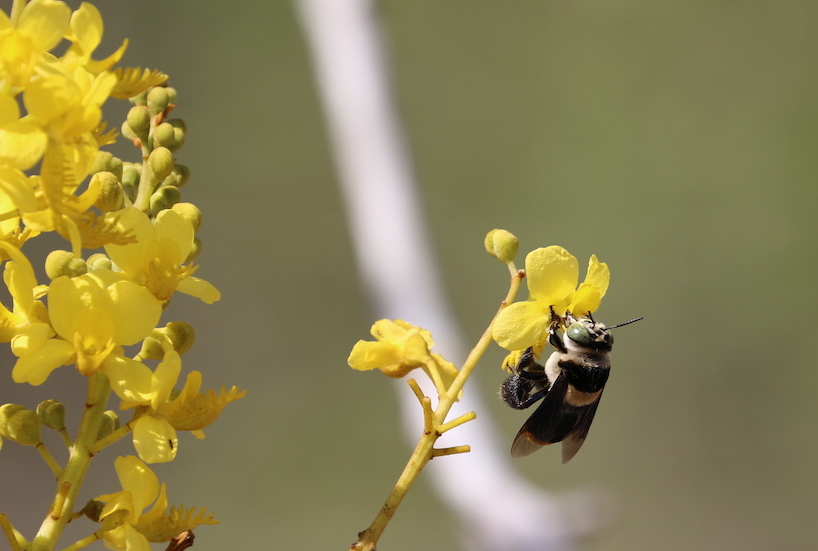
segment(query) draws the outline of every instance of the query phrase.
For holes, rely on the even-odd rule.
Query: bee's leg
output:
[[[502,399],[511,407],[515,409],[525,409],[529,407],[544,396],[548,388],[542,388],[533,394],[536,385],[534,380],[524,377],[519,374],[513,374],[502,383],[499,393]]]

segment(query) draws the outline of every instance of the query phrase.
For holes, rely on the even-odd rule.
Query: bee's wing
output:
[[[567,376],[562,371],[551,386],[542,401],[517,434],[511,448],[511,455],[516,458],[529,455],[543,446],[553,442],[556,435],[557,427],[562,419],[564,401],[568,388]]]
[[[584,442],[586,438],[595,415],[602,394],[601,390],[599,394],[594,402],[584,407],[579,414],[574,429],[562,440],[562,463],[565,464],[576,454]]]

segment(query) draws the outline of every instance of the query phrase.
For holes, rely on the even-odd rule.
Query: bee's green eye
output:
[[[566,334],[571,340],[580,344],[586,344],[591,342],[591,337],[589,332],[585,325],[581,323],[574,323],[566,329]]]

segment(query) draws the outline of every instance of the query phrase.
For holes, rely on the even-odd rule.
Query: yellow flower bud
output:
[[[138,356],[143,359],[156,360],[161,360],[164,356],[164,350],[162,344],[164,339],[161,333],[156,332],[160,330],[154,330],[151,334],[144,339]]]
[[[108,256],[102,253],[97,253],[92,255],[87,259],[86,263],[88,271],[103,269],[110,270],[112,269],[112,262]]]
[[[173,154],[166,147],[158,147],[149,154],[146,164],[148,169],[153,176],[153,181],[160,182],[166,178],[172,171],[174,164]]]
[[[175,88],[169,86],[164,88],[168,96],[168,99],[169,105],[175,106],[177,102],[177,92]]]
[[[163,210],[172,208],[181,198],[181,194],[177,187],[171,186],[165,186],[167,187],[162,187],[151,195],[150,200],[150,204],[151,214],[155,216]]]
[[[15,404],[6,404],[0,407],[0,436],[16,442],[22,445],[26,445],[37,446],[41,441],[40,435],[41,429],[40,419],[36,412],[30,410],[26,410],[23,406]]]
[[[173,205],[172,210],[178,213],[186,220],[190,222],[193,227],[194,233],[197,232],[201,225],[202,217],[201,211],[192,203],[181,202]]]
[[[169,103],[169,97],[165,87],[154,87],[147,92],[147,108],[150,112],[151,115],[157,115],[164,112],[167,108]]]
[[[176,141],[173,126],[166,122],[163,122],[154,129],[153,136],[153,146],[156,148],[161,147],[172,148]]]
[[[518,251],[519,245],[518,239],[508,231],[500,229],[493,229],[486,236],[484,244],[486,249],[489,254],[497,258],[502,262],[506,264],[513,262]]]
[[[147,107],[141,106],[134,106],[128,112],[126,120],[129,127],[137,137],[144,141],[147,139],[150,129],[151,115]]]
[[[139,355],[144,359],[161,360],[164,358],[164,350],[162,344],[166,338],[169,339],[175,351],[181,355],[185,353],[191,349],[195,341],[195,332],[192,326],[186,322],[177,321],[170,322],[163,328],[154,329],[143,341],[142,348]]]
[[[147,104],[147,95],[148,91],[147,90],[137,95],[130,98],[129,99],[130,102],[135,105],[139,105],[146,106]]]
[[[86,263],[83,259],[75,257],[72,252],[61,250],[54,250],[49,253],[46,259],[45,264],[46,275],[52,280],[64,275],[71,277],[75,277],[87,273],[87,267]]]
[[[142,168],[142,164],[124,163],[123,168],[123,172],[121,182],[123,189],[129,198],[133,201],[136,196],[136,192],[138,188],[141,177]]]
[[[121,179],[123,170],[123,162],[111,153],[106,151],[98,151],[96,159],[91,172],[93,174],[104,171],[113,173],[118,180]]]
[[[95,206],[104,212],[111,212],[123,208],[125,195],[122,186],[119,182],[114,174],[106,171],[95,173],[91,178],[92,182],[99,182],[101,190],[96,202]]]
[[[185,258],[185,263],[194,262],[200,253],[202,248],[202,244],[201,240],[198,236],[194,235],[192,247],[186,259]]]
[[[54,430],[61,430],[65,429],[65,406],[57,400],[49,399],[38,404],[36,411],[42,424]]]

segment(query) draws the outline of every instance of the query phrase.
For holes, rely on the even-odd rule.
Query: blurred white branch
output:
[[[381,39],[374,2],[367,0],[295,0],[312,55],[317,82],[324,109],[358,263],[376,318],[401,318],[432,331],[437,351],[458,365],[465,357],[463,340],[449,310],[441,285],[410,161],[390,89],[385,49]],[[472,453],[434,460],[426,469],[442,499],[454,510],[461,521],[464,547],[473,551],[571,550],[577,536],[598,529],[605,515],[598,496],[578,491],[558,497],[536,488],[518,476],[505,449],[511,435],[500,441],[473,383],[467,386],[463,399],[451,412],[450,419],[472,410],[478,413],[478,418],[444,436],[443,446],[469,443]],[[409,439],[414,446],[421,429],[421,412],[415,398],[402,380],[398,388]],[[429,397],[437,394],[429,383],[422,387]]]

